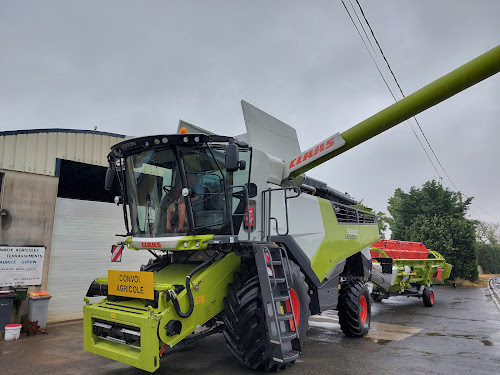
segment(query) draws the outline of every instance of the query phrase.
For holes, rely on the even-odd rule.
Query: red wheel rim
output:
[[[290,297],[293,309],[293,310],[295,321],[298,327],[300,320],[300,304],[299,299],[297,294],[293,288],[291,288],[290,291]],[[290,318],[289,323],[292,331],[295,331],[295,325],[292,318],[291,320]],[[290,302],[287,299],[286,303],[287,311],[291,312]]]
[[[361,323],[365,323],[367,319],[368,311],[366,298],[363,294],[360,299],[360,311],[359,316]]]
[[[433,291],[431,291],[430,296],[430,301],[432,305],[434,302],[434,295]]]

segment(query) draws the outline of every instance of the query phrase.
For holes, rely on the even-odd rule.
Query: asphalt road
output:
[[[371,334],[362,339],[350,339],[343,336],[335,312],[329,312],[310,318],[310,327],[303,353],[297,362],[285,371],[287,375],[348,374],[485,374],[500,374],[500,312],[493,300],[490,290],[486,288],[456,288],[440,286],[435,288],[436,301],[433,308],[425,308],[421,300],[414,298],[396,297],[373,305]],[[50,326],[49,335],[24,336],[17,342],[0,342],[0,373],[5,374],[106,374],[117,375],[148,374],[143,371],[82,351],[82,326],[80,321]],[[173,354],[162,359],[160,369],[154,374],[257,374],[237,363],[225,346],[222,335],[215,335],[200,341],[191,349]]]

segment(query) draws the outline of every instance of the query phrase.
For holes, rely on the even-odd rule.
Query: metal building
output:
[[[123,135],[94,131],[62,129],[37,129],[31,130],[0,132],[0,249],[14,251],[36,247],[44,249],[43,264],[36,265],[42,277],[31,282],[24,280],[10,278],[8,261],[0,261],[0,290],[15,287],[17,282],[28,287],[28,291],[48,290],[52,295],[49,305],[48,322],[81,318],[83,301],[87,288],[96,275],[105,275],[108,269],[138,269],[139,265],[146,262],[148,257],[143,254],[129,252],[124,254],[122,263],[110,263],[110,246],[118,240],[115,234],[124,234],[122,208],[113,203],[114,196],[119,194],[117,189],[110,192],[103,189],[109,151],[111,145],[123,139]],[[13,311],[12,322],[19,322],[28,309],[28,300],[24,300]]]

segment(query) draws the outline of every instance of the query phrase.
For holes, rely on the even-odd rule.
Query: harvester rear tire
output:
[[[341,284],[338,309],[339,321],[342,330],[345,335],[349,337],[364,337],[368,332],[370,327],[371,313],[371,300],[367,284],[360,280],[350,280]]]
[[[294,362],[280,363],[274,360],[271,354],[269,337],[266,330],[265,316],[262,307],[262,299],[260,291],[260,285],[256,267],[253,259],[242,260],[241,271],[235,274],[234,281],[228,286],[228,295],[225,299],[225,312],[223,317],[224,323],[223,331],[228,349],[237,359],[241,363],[255,370],[278,371],[287,367]],[[304,276],[296,264],[290,261],[290,268],[289,287],[295,291],[300,307],[300,317],[295,316],[298,321],[298,331],[301,344],[304,342],[308,328],[309,308],[310,298],[308,294],[308,288]],[[294,303],[294,312],[297,313]]]
[[[432,288],[425,286],[427,287],[424,287],[422,298],[423,298],[423,302],[426,307],[432,307],[434,303],[434,293],[432,289]]]

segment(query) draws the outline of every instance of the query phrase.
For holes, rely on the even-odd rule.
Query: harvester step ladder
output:
[[[290,275],[290,270],[284,268],[289,266],[288,258],[286,252],[281,248],[273,244],[256,244],[254,247],[254,252],[261,288],[263,307],[266,319],[267,330],[269,334],[271,353],[274,360],[281,363],[291,362],[297,359],[301,351],[301,348],[298,331],[289,290],[290,289],[287,274]]]

